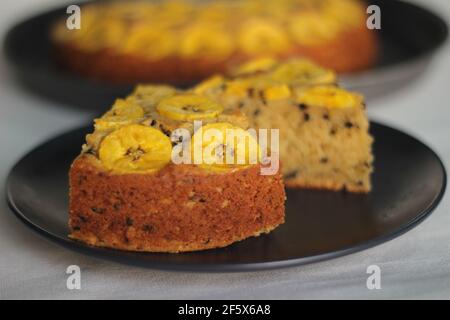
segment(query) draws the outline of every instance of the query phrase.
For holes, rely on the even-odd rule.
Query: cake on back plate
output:
[[[232,1],[224,0],[205,1],[185,0],[164,0],[160,1],[128,0],[124,1],[99,1],[82,5],[81,28],[69,30],[66,25],[66,16],[58,20],[51,29],[51,39],[55,59],[66,69],[86,76],[111,82],[125,83],[150,82],[165,82],[188,84],[199,81],[215,73],[226,72],[231,66],[269,54],[280,59],[287,59],[300,56],[309,58],[322,65],[344,74],[371,68],[376,62],[378,47],[376,31],[366,28],[366,7],[363,1],[355,0],[279,0],[275,1],[247,0]]]

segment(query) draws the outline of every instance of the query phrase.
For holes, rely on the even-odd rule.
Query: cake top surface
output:
[[[238,107],[244,103],[256,103],[254,98],[262,100],[269,108],[272,103],[286,103],[290,105],[302,105],[332,109],[363,107],[363,99],[361,95],[344,90],[336,85],[336,75],[332,72],[303,59],[297,59],[281,62],[268,58],[264,58],[251,61],[238,67],[228,76],[216,75],[187,90],[181,90],[165,85],[140,85],[126,98],[116,100],[112,107],[102,116],[94,120],[94,132],[88,135],[82,153],[88,153],[98,158],[105,168],[120,173],[147,173],[157,171],[165,166],[172,160],[173,151],[187,143],[190,149],[188,157],[195,164],[204,169],[218,171],[243,168],[250,164],[254,164],[255,157],[260,161],[261,151],[255,137],[248,132],[248,118]],[[194,154],[200,147],[210,151],[199,150],[202,154],[202,161],[196,162]],[[213,160],[222,157],[233,160],[224,164]],[[237,137],[229,138],[227,135],[231,129]],[[220,139],[210,134],[211,130],[219,133]]]
[[[68,30],[64,20],[59,21],[53,29],[53,39],[58,42],[67,42],[86,51],[96,51],[113,48],[118,53],[143,55],[150,59],[158,60],[165,57],[178,56],[187,58],[196,57],[200,54],[211,58],[222,59],[237,55],[259,56],[261,52],[277,55],[292,50],[297,46],[315,46],[334,39],[342,33],[352,28],[363,26],[365,22],[365,11],[360,0],[288,0],[266,1],[255,0],[213,1],[178,0],[152,1],[135,0],[131,1],[114,1],[83,5],[81,12],[81,29]]]
[[[334,72],[323,68],[305,59],[293,59],[283,62],[270,58],[259,58],[246,63],[238,67],[227,76],[217,75],[205,80],[192,89],[196,93],[212,96],[221,96],[226,100],[245,99],[249,97],[259,97],[265,104],[274,101],[289,101],[295,104],[302,104],[327,108],[345,108],[361,106],[364,100],[361,95],[347,91],[337,86],[337,77]]]
[[[187,147],[188,157],[197,167],[216,172],[245,168],[258,162],[249,158],[254,154],[258,155],[259,147],[254,137],[246,131],[248,124],[246,116],[238,110],[226,109],[220,104],[205,96],[163,85],[142,85],[137,87],[133,93],[124,99],[117,99],[110,110],[94,121],[94,132],[87,135],[82,152],[96,157],[105,169],[118,173],[150,173],[158,171],[173,161],[173,153],[176,147],[181,152],[181,147]],[[201,160],[196,163],[194,152],[201,152]],[[211,130],[219,133],[219,137],[208,135]],[[227,136],[229,130],[236,136],[233,140]],[[202,147],[208,147],[210,151],[203,151]],[[237,157],[243,154],[243,160]]]

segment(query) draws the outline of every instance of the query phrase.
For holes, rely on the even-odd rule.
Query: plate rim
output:
[[[26,158],[46,145],[64,137],[69,136],[90,126],[81,126],[52,137],[39,144],[21,157],[11,168],[6,180],[5,193],[8,206],[17,218],[41,236],[64,247],[94,258],[100,258],[124,264],[156,269],[165,270],[199,272],[243,272],[269,270],[304,265],[341,257],[377,246],[399,237],[420,224],[436,209],[445,194],[447,186],[447,175],[445,166],[438,154],[430,147],[419,139],[409,133],[371,120],[370,125],[392,130],[408,137],[427,149],[436,160],[442,172],[442,184],[440,190],[428,207],[417,213],[415,217],[397,229],[386,234],[334,251],[298,258],[264,262],[238,263],[234,262],[206,263],[194,263],[172,262],[150,261],[136,258],[135,255],[171,255],[167,253],[132,252],[114,249],[90,246],[66,237],[62,237],[47,230],[29,219],[16,205],[11,188],[14,173]],[[213,250],[226,250],[226,248],[210,249]]]

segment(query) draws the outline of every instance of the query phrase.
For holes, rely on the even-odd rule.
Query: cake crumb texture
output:
[[[168,252],[183,252],[223,247],[246,238],[269,232],[284,222],[284,208],[285,194],[281,175],[267,177],[260,175],[259,165],[218,175],[206,174],[204,170],[185,165],[169,165],[155,174],[148,175],[136,174],[111,174],[103,169],[94,156],[85,153],[75,160],[70,171],[70,237],[90,245],[135,251]]]

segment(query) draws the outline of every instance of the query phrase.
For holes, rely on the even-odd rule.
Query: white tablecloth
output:
[[[36,234],[17,219],[9,210],[4,200],[0,200],[0,299],[23,298],[47,298],[68,299],[91,298],[134,298],[189,299],[242,298],[246,299],[361,298],[450,298],[450,203],[448,193],[430,218],[416,228],[397,239],[368,250],[340,258],[310,265],[269,271],[227,274],[171,272],[128,266],[85,256],[61,247]],[[397,92],[371,102],[369,112],[372,119],[406,130],[423,140],[436,150],[448,167],[450,159],[450,48],[448,44],[436,58],[428,73],[416,82]],[[35,145],[56,134],[84,123],[90,119],[91,113],[66,108],[62,105],[35,96],[25,91],[13,81],[6,71],[5,63],[2,58],[0,65],[0,193],[4,196],[4,183],[7,173],[17,159]],[[0,6],[0,33],[4,33],[9,25],[21,17],[61,2],[53,0],[2,0]],[[374,263],[381,268],[381,290],[368,290],[366,286],[366,268]],[[67,290],[66,285],[66,268],[70,265],[78,265],[81,269],[81,290]],[[450,18],[450,2],[446,0],[417,1]]]

